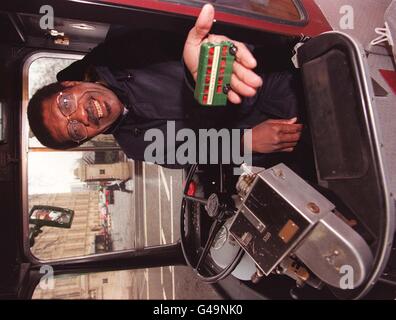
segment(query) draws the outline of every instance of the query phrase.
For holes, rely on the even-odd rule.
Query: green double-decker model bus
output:
[[[201,45],[200,53],[199,66],[194,96],[201,105],[208,106],[224,106],[227,102],[227,94],[230,89],[230,85],[233,66],[237,49],[233,43],[229,41],[224,41],[219,43],[205,43]]]

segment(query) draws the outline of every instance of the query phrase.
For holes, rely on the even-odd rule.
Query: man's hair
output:
[[[29,102],[27,112],[30,128],[35,136],[40,142],[42,144],[49,148],[56,149],[66,149],[78,146],[78,143],[72,141],[58,142],[51,136],[50,132],[44,123],[44,119],[43,115],[44,111],[44,101],[50,98],[54,95],[60,92],[66,88],[60,82],[56,82],[45,86],[36,91],[36,92],[32,97]]]

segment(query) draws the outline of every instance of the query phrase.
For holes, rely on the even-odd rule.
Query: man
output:
[[[302,125],[296,123],[296,98],[291,86],[292,77],[288,73],[265,76],[264,82],[253,70],[258,63],[246,46],[242,43],[234,41],[238,49],[231,82],[231,89],[228,94],[229,106],[205,114],[193,99],[192,87],[197,76],[200,45],[205,41],[217,42],[229,39],[223,36],[209,34],[214,18],[214,7],[205,4],[182,49],[181,42],[174,39],[170,40],[167,34],[148,31],[117,41],[111,40],[97,47],[82,60],[75,63],[58,74],[58,82],[40,89],[32,98],[28,107],[28,117],[32,131],[43,144],[51,148],[65,149],[77,146],[101,133],[113,134],[127,156],[136,160],[144,160],[144,151],[151,142],[144,140],[144,134],[148,129],[157,128],[166,135],[166,121],[175,121],[176,130],[192,127],[241,128],[252,128],[251,136],[242,138],[242,144],[248,138],[252,153],[292,152],[301,136]],[[278,118],[292,118],[288,120],[269,119],[269,115],[274,115]],[[171,150],[165,150],[166,155]]]

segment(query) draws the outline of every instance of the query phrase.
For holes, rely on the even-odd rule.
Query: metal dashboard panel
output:
[[[335,205],[331,202],[285,165],[282,163],[262,172],[258,175],[285,200],[298,211],[308,220],[311,222],[316,222],[323,217],[329,212],[335,209]]]
[[[280,164],[272,168],[258,174],[242,204],[241,208],[230,227],[231,234],[245,250],[256,262],[265,275],[269,274],[295,247],[299,242],[314,226],[322,217],[336,207],[304,181],[284,164]]]
[[[351,274],[350,281],[350,288],[355,288],[360,285],[366,279],[373,262],[373,257],[369,247],[359,234],[355,232],[338,217],[330,212],[325,218],[321,220],[303,241],[294,252],[298,258],[302,260],[307,267],[313,272],[334,287],[342,287],[342,280],[344,275],[350,270]]]

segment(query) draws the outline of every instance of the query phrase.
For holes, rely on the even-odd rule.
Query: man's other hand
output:
[[[215,13],[214,7],[207,3],[202,9],[196,21],[195,25],[190,31],[186,40],[184,50],[183,56],[185,64],[196,81],[199,62],[200,47],[202,43],[207,41],[215,43],[228,40],[233,42],[238,49],[236,56],[236,60],[233,67],[233,73],[231,79],[231,89],[228,93],[228,97],[229,101],[235,104],[241,103],[241,97],[251,97],[255,95],[257,90],[262,84],[262,80],[253,70],[257,64],[256,60],[248,49],[243,43],[232,40],[224,36],[211,34],[208,33],[212,27]]]
[[[278,120],[271,119],[263,122],[255,127],[251,130],[251,151],[257,153],[287,152],[292,152],[300,139],[303,126],[302,124],[297,124],[297,117],[289,120],[282,119]],[[246,136],[242,138],[242,144],[245,138],[250,138]]]

